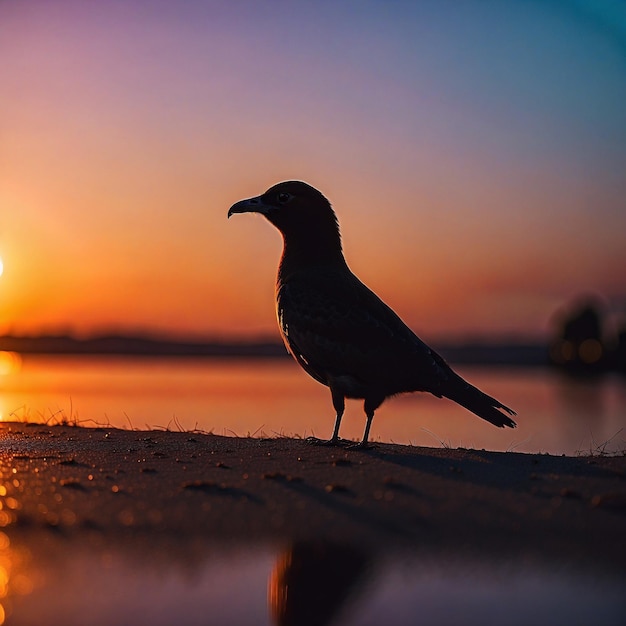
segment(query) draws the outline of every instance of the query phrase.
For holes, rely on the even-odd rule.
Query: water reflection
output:
[[[607,393],[604,383],[605,379],[572,379],[568,377],[562,377],[555,382],[563,412],[573,420],[579,422],[589,421],[591,415],[595,422],[601,422],[604,418],[607,411]]]
[[[108,424],[123,428],[146,428],[165,427],[203,430],[225,435],[246,435],[329,436],[332,420],[328,410],[327,390],[322,385],[313,385],[291,360],[262,362],[170,359],[93,359],[25,357],[19,371],[0,377],[0,419],[24,421],[77,421],[85,425]],[[565,377],[550,369],[460,368],[461,372],[480,387],[489,388],[495,397],[506,397],[519,413],[518,428],[512,433],[493,428],[452,403],[440,400],[426,394],[413,394],[392,399],[382,407],[373,435],[383,441],[437,447],[443,443],[448,446],[505,451],[511,449],[521,452],[545,452],[571,455],[581,448],[588,449],[592,441],[606,441],[626,425],[626,388],[623,377],[616,374],[584,381]],[[344,420],[347,438],[360,438],[364,426],[360,403],[349,402]]]
[[[4,624],[8,617],[11,616],[13,604],[17,599],[24,599],[34,591],[34,570],[30,550],[24,545],[14,544],[7,533],[0,531],[0,624]]]
[[[268,600],[271,613],[277,626],[324,626],[332,623],[344,606],[349,597],[357,594],[364,580],[368,559],[364,552],[353,546],[318,541],[296,543],[279,556],[270,578]]]
[[[269,545],[218,546],[208,538],[177,536],[155,533],[109,535],[83,531],[66,533],[52,530],[15,528],[0,534],[0,587],[3,621],[18,626],[41,624],[71,626],[147,623],[157,626],[178,623],[187,625],[214,624],[239,626],[332,624],[346,626],[436,624],[580,624],[601,623],[606,626],[623,624],[626,617],[626,600],[623,594],[624,578],[565,568],[562,564],[522,562],[503,558],[480,558],[412,550],[392,553],[366,553],[351,546],[319,542],[296,543],[283,550]]]
[[[20,371],[22,360],[20,354],[10,351],[0,351],[0,376],[7,376],[16,374]]]

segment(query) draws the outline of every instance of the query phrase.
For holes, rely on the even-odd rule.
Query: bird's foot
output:
[[[363,441],[356,443],[352,443],[346,446],[345,445],[345,449],[354,450],[370,450],[375,448],[375,445],[369,442],[364,442]]]
[[[339,438],[332,438],[329,440],[320,439],[316,437],[310,436],[305,439],[306,443],[311,445],[330,446],[342,446],[346,441]]]

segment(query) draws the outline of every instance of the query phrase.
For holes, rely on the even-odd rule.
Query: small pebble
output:
[[[325,491],[328,493],[346,493],[350,491],[349,488],[343,485],[337,484],[329,484],[325,486]]]

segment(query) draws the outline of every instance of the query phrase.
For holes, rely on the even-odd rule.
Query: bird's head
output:
[[[286,240],[314,241],[331,240],[341,248],[338,223],[334,212],[329,202],[322,193],[306,183],[299,181],[286,181],[274,185],[261,195],[239,201],[228,210],[228,217],[236,213],[260,213],[280,231]]]

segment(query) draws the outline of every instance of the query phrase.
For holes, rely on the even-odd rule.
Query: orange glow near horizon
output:
[[[454,19],[438,9],[399,8],[397,14],[359,11],[359,17],[330,6],[315,11],[297,3],[281,14],[251,4],[246,13],[195,1],[179,12],[141,1],[87,8],[73,0],[63,0],[53,6],[36,2],[31,12],[16,4],[0,4],[0,55],[14,60],[0,69],[0,135],[0,249],[7,268],[0,282],[0,333],[136,331],[142,329],[182,335],[245,336],[275,334],[273,287],[282,242],[269,224],[250,215],[226,221],[228,206],[283,179],[300,178],[320,189],[333,203],[341,224],[347,261],[356,274],[423,336],[542,334],[553,311],[574,295],[589,291],[605,295],[618,314],[626,311],[625,183],[620,169],[626,136],[621,104],[626,98],[626,84],[616,51],[583,23],[561,21],[538,7],[536,16],[509,2],[478,20],[471,12]],[[571,53],[602,69],[604,78],[579,95],[578,82],[567,83]],[[553,28],[548,39],[535,42],[544,57],[528,56],[524,28],[538,19]],[[468,45],[492,20],[519,39]],[[321,46],[317,34],[322,27],[337,35],[336,51]],[[459,66],[454,53],[474,49]],[[565,75],[561,88],[551,78]],[[498,62],[504,54],[506,73]]]

